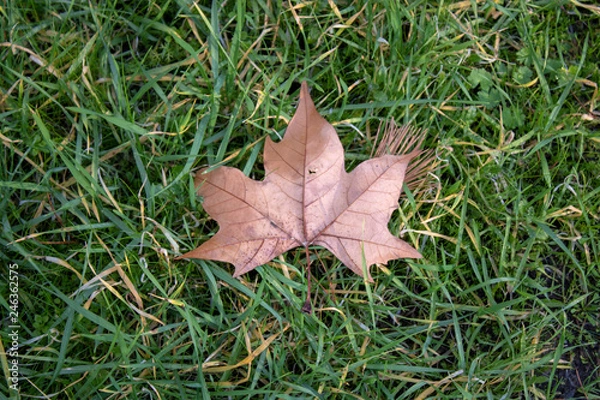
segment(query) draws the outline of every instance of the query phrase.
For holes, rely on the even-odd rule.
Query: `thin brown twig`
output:
[[[302,308],[303,313],[312,314],[311,295],[311,267],[310,256],[308,246],[305,246],[306,258],[307,281],[307,293],[306,300]]]

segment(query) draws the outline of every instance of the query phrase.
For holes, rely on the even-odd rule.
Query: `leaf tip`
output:
[[[308,102],[314,106],[314,104],[310,95],[308,83],[304,79],[301,83],[300,98],[300,103],[304,102],[304,101]]]
[[[304,94],[308,94],[308,84],[306,80],[303,80],[301,83],[301,93]]]

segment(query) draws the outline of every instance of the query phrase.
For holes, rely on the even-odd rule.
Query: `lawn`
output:
[[[0,397],[71,399],[600,399],[600,94],[600,8],[592,1],[512,0],[432,1],[283,1],[279,0],[213,1],[103,1],[8,0],[0,5],[0,134],[3,156],[0,160],[1,296]],[[308,284],[304,249],[292,250],[236,279],[233,266],[224,262],[174,259],[211,238],[219,230],[194,191],[193,175],[200,167],[222,165],[238,168],[254,179],[264,179],[263,150],[266,137],[279,141],[296,109],[301,81],[307,80],[317,109],[336,129],[345,150],[348,171],[370,157],[377,144],[378,127],[390,120],[428,131],[423,147],[431,150],[435,160],[425,187],[403,194],[389,224],[390,230],[420,251],[423,259],[401,259],[371,267],[372,284],[351,271],[324,248],[311,248],[312,315],[302,312]]]

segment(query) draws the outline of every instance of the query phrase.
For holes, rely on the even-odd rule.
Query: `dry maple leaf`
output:
[[[412,150],[420,148],[425,138],[426,132],[425,130],[414,128],[408,125],[397,126],[393,117],[388,123],[379,127],[374,141],[376,142],[380,139],[376,151],[374,151],[375,156],[381,156],[387,154],[409,154]],[[404,183],[414,195],[419,194],[424,190],[429,190],[433,189],[433,175],[430,173],[439,168],[441,161],[430,148],[429,150],[420,152],[419,157],[412,160],[407,169],[404,179]]]
[[[343,148],[335,130],[317,111],[309,94],[307,83],[303,82],[301,87],[300,102],[282,140],[278,144],[267,138],[264,151],[265,180],[254,181],[235,168],[219,167],[211,171],[201,170],[195,177],[196,192],[204,198],[203,207],[220,225],[218,233],[199,247],[179,257],[217,260],[232,263],[235,267],[235,278],[269,261],[286,251],[299,246],[308,249],[312,244],[327,248],[350,269],[363,277],[366,269],[368,281],[373,281],[368,269],[372,264],[383,263],[395,258],[421,258],[420,253],[404,241],[392,235],[387,226],[392,213],[397,208],[408,164],[420,151],[416,150],[404,155],[385,155],[365,161],[348,174],[345,169]]]

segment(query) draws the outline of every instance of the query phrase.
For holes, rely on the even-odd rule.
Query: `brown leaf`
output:
[[[363,162],[350,173],[345,172],[343,147],[332,125],[319,115],[308,92],[307,84],[303,81],[297,110],[282,140],[278,144],[267,138],[264,152],[265,180],[254,181],[235,168],[221,167],[208,172],[204,169],[196,175],[195,182],[199,195],[204,197],[204,210],[219,223],[220,228],[217,234],[199,247],[179,257],[218,260],[234,264],[236,278],[290,249],[300,246],[320,245],[328,249],[350,269],[363,277],[363,263],[367,268],[367,279],[372,281],[368,266],[398,258],[421,258],[420,254],[411,246],[390,233],[387,226],[392,213],[397,207],[408,164],[421,151],[415,150],[405,155],[385,155]]]
[[[375,141],[379,140],[379,144],[375,152],[375,156],[381,156],[387,154],[407,154],[420,148],[425,138],[426,132],[425,130],[414,128],[408,125],[397,126],[393,118],[383,127],[383,132],[380,124]],[[419,193],[424,189],[431,189],[433,176],[431,173],[439,167],[440,161],[436,156],[432,150],[419,152],[419,156],[412,160],[405,174],[404,183],[414,194]]]

